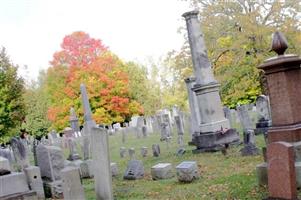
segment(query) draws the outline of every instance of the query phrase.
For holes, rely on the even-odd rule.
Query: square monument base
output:
[[[207,133],[200,133],[199,135],[195,135],[193,138],[193,142],[197,149],[193,150],[193,153],[209,152],[222,150],[225,146],[226,145],[230,145],[230,144],[239,142],[240,138],[238,132],[234,129],[229,129],[224,132],[219,131],[215,132]]]
[[[296,142],[301,141],[301,124],[295,124],[295,125],[277,126],[276,126],[269,128],[268,133],[268,143],[277,142],[277,141],[292,142]]]

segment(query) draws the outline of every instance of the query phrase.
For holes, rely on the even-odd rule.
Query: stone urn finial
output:
[[[288,43],[285,37],[281,32],[277,31],[273,34],[272,43],[272,45],[271,50],[275,52],[279,55],[283,55],[286,50],[288,47]]]

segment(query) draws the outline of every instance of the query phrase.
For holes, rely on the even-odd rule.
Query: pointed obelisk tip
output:
[[[286,39],[282,33],[278,31],[277,30],[274,34],[273,32],[272,43],[271,50],[275,52],[279,55],[283,55],[286,50],[288,47],[288,43]]]

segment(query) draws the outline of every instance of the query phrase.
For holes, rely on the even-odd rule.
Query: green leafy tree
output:
[[[47,113],[49,105],[49,98],[46,91],[44,81],[45,81],[45,77],[46,75],[44,71],[40,71],[39,78],[37,82],[33,82],[26,90],[24,94],[25,103],[26,107],[26,114],[25,121],[22,125],[23,130],[24,129],[32,135],[37,136],[41,136],[46,135],[49,131],[51,124],[47,117]]]
[[[22,78],[18,77],[17,72],[18,67],[12,64],[8,57],[6,53],[5,48],[2,48],[0,54],[0,142],[4,142],[8,141],[10,137],[18,134],[22,122],[24,118],[25,111],[25,107],[24,100],[22,95],[24,91],[24,82]]]
[[[266,1],[262,0],[256,1],[241,0],[233,1],[197,0],[187,0],[194,6],[200,10],[201,29],[204,33],[209,57],[212,62],[215,75],[218,80],[221,84],[221,94],[223,103],[233,108],[238,104],[243,104],[253,102],[258,95],[262,93],[264,89],[262,83],[262,72],[256,68],[260,64],[267,58],[273,55],[270,51],[271,36],[274,31],[279,30],[285,34],[288,40],[290,48],[288,52],[300,54],[301,50],[300,44],[301,40],[301,33],[300,29],[301,25],[301,2],[297,0],[284,1],[276,0],[270,0]],[[182,63],[189,63],[185,60],[191,60],[190,55],[186,53],[189,49],[186,41],[186,43],[181,51],[175,54],[171,58],[174,63],[170,66],[174,70],[182,69],[187,67]],[[177,59],[181,59],[180,63]],[[186,34],[186,28],[184,33]]]

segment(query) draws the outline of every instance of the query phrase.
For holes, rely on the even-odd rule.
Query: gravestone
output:
[[[146,138],[147,136],[147,126],[143,125],[141,129],[142,131],[143,138]]]
[[[158,164],[154,165],[156,166],[151,167],[151,172],[152,178],[153,180],[164,179],[168,179],[173,177],[172,169],[172,165],[169,163],[160,163]]]
[[[268,184],[269,198],[292,199],[297,199],[297,193],[295,165],[294,154],[294,150],[292,145],[286,142],[275,142],[268,145],[267,149],[268,169]]]
[[[117,163],[110,163],[111,173],[112,173],[112,177],[114,177],[118,176],[118,168]]]
[[[108,137],[108,133],[106,129],[104,128],[93,127],[91,130],[92,151],[92,155],[94,175],[96,198],[97,199],[113,199],[112,184],[112,178],[110,166],[109,150]]]
[[[29,166],[29,162],[27,153],[28,153],[26,148],[24,144],[21,140],[20,138],[13,137],[10,142],[11,142],[12,148],[14,155],[15,160],[17,164],[20,169],[17,170],[22,170],[27,167]]]
[[[120,147],[120,157],[123,158],[126,156],[126,152],[127,152],[125,147]]]
[[[144,176],[144,169],[142,161],[138,160],[130,160],[129,162],[123,178],[126,180],[131,180],[142,179]]]
[[[250,130],[245,130],[243,134],[244,134],[244,148],[240,149],[242,156],[246,156],[257,155],[259,154],[259,150],[256,146],[255,141],[255,134],[253,130],[249,129]]]
[[[177,166],[176,165],[176,169],[178,180],[181,182],[192,182],[194,180],[199,178],[199,174],[197,165],[195,161],[184,161]]]
[[[228,119],[231,127],[234,127],[234,123],[231,112],[231,109],[226,106],[223,107],[224,114],[226,119]]]
[[[250,117],[248,111],[248,105],[240,105],[242,106],[237,106],[237,110],[238,114],[243,130],[244,131],[248,130],[252,130],[254,129],[251,118]]]
[[[266,162],[265,162],[263,163],[262,163],[256,166],[256,171],[258,182],[258,183],[260,186],[264,186],[268,184],[268,179],[267,168],[268,166]]]
[[[141,156],[143,157],[147,157],[148,152],[148,148],[146,147],[142,147],[141,150]]]
[[[42,144],[39,144],[37,148],[37,161],[38,165],[40,168],[41,172],[41,176],[42,178],[46,178],[51,181],[61,180],[60,173],[60,172],[64,167],[64,157],[61,148],[53,146],[46,146]]]
[[[35,166],[31,166],[24,169],[24,172],[26,176],[28,184],[31,190],[35,191],[37,194],[38,199],[41,200],[45,199],[45,195],[44,191],[43,182],[41,178],[40,168]]]
[[[75,160],[79,160],[80,158],[80,157],[77,150],[77,146],[74,138],[68,138],[69,154],[68,160],[72,161]]]
[[[83,186],[82,186],[78,169],[74,167],[66,167],[61,171],[61,175],[63,184],[63,190],[64,200],[85,200],[85,196]]]
[[[258,115],[258,121],[256,124],[255,134],[258,134],[262,133],[266,135],[269,127],[271,126],[271,115],[270,110],[269,101],[268,97],[264,95],[261,95],[257,97],[256,102],[256,108]]]
[[[74,107],[71,107],[70,112],[70,123],[71,129],[72,129],[74,133],[76,133],[80,132],[80,130],[78,120]]]
[[[184,135],[184,125],[180,117],[181,116],[176,116],[174,117],[175,121],[175,122],[177,129],[178,137],[180,135]]]
[[[129,154],[130,159],[134,159],[135,155],[135,148],[129,148],[128,152]]]
[[[160,153],[160,148],[159,144],[153,144],[152,146],[153,156],[155,157],[159,157]]]

